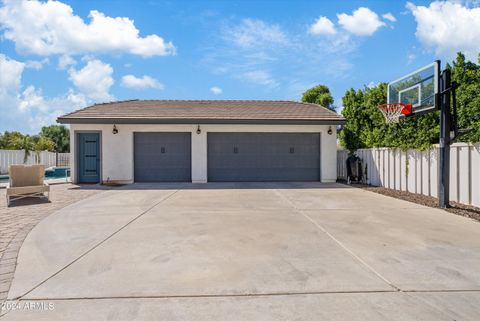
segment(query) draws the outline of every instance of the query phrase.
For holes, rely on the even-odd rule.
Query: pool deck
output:
[[[71,183],[71,181],[70,177],[66,177],[68,178],[61,178],[49,179],[45,179],[45,182],[49,184],[50,185],[63,184],[67,183]],[[0,189],[8,187],[9,183],[0,183]]]

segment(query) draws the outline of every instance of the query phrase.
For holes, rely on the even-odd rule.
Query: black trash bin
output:
[[[347,175],[347,183],[349,184],[353,182],[360,183],[362,182],[363,178],[362,164],[361,159],[357,156],[353,154],[352,154],[346,159]]]

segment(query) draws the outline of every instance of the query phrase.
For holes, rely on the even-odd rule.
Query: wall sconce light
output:
[[[113,128],[112,132],[114,135],[118,133],[118,128],[117,130],[116,125],[114,125]]]
[[[332,127],[330,125],[329,128],[327,132],[329,135],[332,135],[333,133]]]
[[[201,129],[199,124],[196,131],[197,134],[201,134]]]

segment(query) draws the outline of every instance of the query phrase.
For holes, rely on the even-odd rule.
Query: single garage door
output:
[[[145,133],[134,133],[134,178],[136,182],[191,181],[191,133],[163,132],[147,132]]]
[[[318,181],[320,177],[320,133],[208,133],[208,181]]]

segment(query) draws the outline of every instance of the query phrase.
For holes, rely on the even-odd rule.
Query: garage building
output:
[[[146,182],[202,182],[306,181],[332,182],[336,180],[336,126],[344,123],[344,118],[332,111],[319,105],[289,101],[214,100],[128,100],[94,105],[59,117],[57,122],[70,125],[72,180],[76,183],[95,183],[107,181],[121,183]]]

